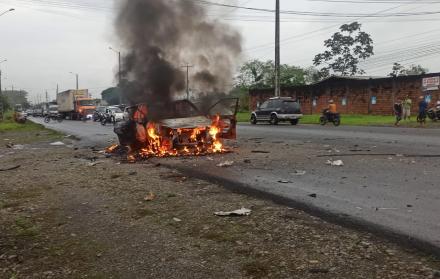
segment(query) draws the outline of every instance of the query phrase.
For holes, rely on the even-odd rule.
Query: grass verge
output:
[[[395,116],[367,115],[355,115],[341,114],[341,125],[350,126],[393,126],[395,122]],[[319,124],[320,114],[314,114],[312,115],[304,115],[300,122],[302,124]],[[249,123],[250,119],[250,112],[239,112],[237,115],[237,119],[239,123]],[[401,126],[408,127],[417,127],[420,125],[416,122],[416,118],[417,117],[413,116],[410,121],[401,121]],[[427,127],[437,127],[437,124],[427,119]]]
[[[53,130],[47,129],[42,125],[33,122],[28,120],[23,124],[18,123],[13,120],[13,112],[5,112],[4,120],[0,122],[0,135],[10,137],[10,136],[14,138],[14,143],[28,143],[38,141],[51,140],[58,139],[62,138],[62,134]]]

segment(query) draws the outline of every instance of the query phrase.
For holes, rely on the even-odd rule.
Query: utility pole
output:
[[[48,97],[48,93],[46,89],[45,93],[46,103],[50,102],[47,100],[49,100]]]
[[[280,84],[280,0],[276,0],[276,13],[275,44],[275,96],[278,97],[281,95]]]
[[[79,88],[79,74],[77,73],[69,72],[70,74],[75,75],[76,79],[76,89],[78,92]]]
[[[121,51],[116,50],[110,46],[109,49],[116,53],[117,53],[118,57],[118,86],[117,86],[119,89],[119,103],[121,104],[123,103],[122,96],[121,88],[122,84],[122,72],[121,55]]]
[[[59,85],[57,83],[56,92],[57,96],[59,92]]]
[[[186,68],[187,72],[186,70],[187,77],[186,88],[187,97],[187,100],[189,100],[189,94],[190,96],[189,87],[189,69],[195,66],[187,64],[186,65],[181,67]]]

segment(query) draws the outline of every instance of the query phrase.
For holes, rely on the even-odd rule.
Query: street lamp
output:
[[[78,92],[79,88],[79,74],[77,73],[70,72],[68,73],[72,74],[76,76],[76,89]]]
[[[0,16],[1,16],[9,12],[15,11],[15,9],[13,8],[10,9],[5,11],[1,13],[0,12]]]
[[[109,49],[113,51],[118,54],[118,84],[119,90],[122,85],[122,79],[121,62],[121,52],[117,50],[116,50],[110,46]],[[123,93],[119,92],[119,101],[121,105],[122,103],[122,94]]]

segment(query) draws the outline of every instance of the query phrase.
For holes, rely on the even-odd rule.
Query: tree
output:
[[[120,100],[120,96],[121,92],[119,88],[117,87],[112,87],[102,91],[101,95],[103,100],[105,100],[108,104],[109,105],[118,105]]]
[[[394,77],[398,76],[417,75],[425,74],[430,71],[429,70],[420,65],[415,65],[413,64],[406,68],[402,65],[398,63],[394,63],[392,68],[392,72],[388,75]]]
[[[6,107],[12,108],[16,106],[14,105],[20,104],[24,108],[28,108],[31,106],[30,105],[27,99],[28,94],[29,93],[23,90],[16,91],[18,90],[11,91],[13,90],[8,90],[6,91],[2,91],[3,101],[6,105]]]
[[[265,62],[258,60],[251,60],[244,64],[240,69],[240,73],[237,78],[237,82],[236,86],[247,89],[253,89],[257,88],[259,89],[270,88],[274,87],[275,77],[275,66],[273,61],[269,60]],[[285,64],[280,66],[280,80],[282,86],[289,86],[300,85],[305,84],[305,70],[299,67]]]
[[[361,60],[365,60],[374,54],[373,49],[373,41],[368,33],[361,31],[361,24],[357,22],[354,22],[350,24],[345,24],[340,27],[340,32],[334,33],[330,39],[324,41],[324,46],[328,49],[321,53],[316,55],[313,61],[314,65],[317,66],[325,65],[320,70],[321,76],[326,77],[333,73],[339,74],[343,76],[353,76],[357,74],[365,74],[364,70],[360,69],[358,65]]]

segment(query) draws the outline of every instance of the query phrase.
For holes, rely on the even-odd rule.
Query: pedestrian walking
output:
[[[402,119],[403,110],[403,106],[402,102],[398,99],[396,103],[394,104],[393,108],[396,119],[395,124],[395,126],[400,126],[400,122]]]
[[[412,101],[408,94],[403,102],[403,119],[406,120],[408,119],[409,121],[411,118],[411,113]]]

